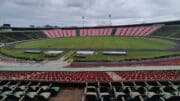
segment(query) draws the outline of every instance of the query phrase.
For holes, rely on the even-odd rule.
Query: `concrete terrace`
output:
[[[56,66],[57,67],[53,66],[55,67],[50,66],[52,67],[47,66],[49,67],[38,65],[40,66],[35,65],[37,66],[21,66],[17,67],[9,66],[0,66],[0,71],[60,71],[75,72],[84,72],[103,71],[101,72],[105,71],[103,72],[119,71],[152,71],[167,70],[180,70],[180,66],[146,66],[130,67],[106,67],[90,68],[64,68]]]

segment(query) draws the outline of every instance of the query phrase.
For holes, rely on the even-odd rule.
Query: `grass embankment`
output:
[[[6,55],[10,57],[19,58],[17,59],[22,59],[35,60],[40,61],[48,59],[49,60],[56,60],[63,56],[63,55],[67,53],[67,51],[66,51],[59,55],[54,57],[48,57],[43,54],[44,53],[38,54],[32,54],[24,53],[24,50],[12,50],[4,48],[0,48],[0,53]]]
[[[156,58],[164,56],[176,55],[180,54],[180,52],[127,52],[127,55],[125,56],[116,56],[118,55],[114,56],[111,56],[103,55],[102,52],[98,52],[98,53],[94,55],[90,55],[84,58],[80,58],[74,57],[74,61],[120,61],[133,59],[137,60],[144,59],[149,59]]]

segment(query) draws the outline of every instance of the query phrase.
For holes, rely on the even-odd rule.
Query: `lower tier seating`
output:
[[[105,84],[101,83],[95,84],[91,84],[87,83],[85,88],[84,91],[84,101],[180,101],[180,82],[174,82],[166,81],[160,82],[156,81],[154,82],[121,82]]]
[[[180,81],[147,81],[117,82],[109,82],[105,83],[101,82],[95,83],[91,83],[87,82],[82,84],[80,83],[62,83],[48,82],[20,81],[11,81],[8,80],[4,81],[0,81],[0,100],[3,101],[180,101]],[[71,92],[75,92],[79,94],[74,94]],[[75,98],[78,98],[82,100],[78,100]],[[70,98],[74,98],[73,100]]]
[[[53,83],[49,83],[35,82],[18,81],[0,81],[0,100],[3,101],[48,101],[50,98],[51,97],[55,96],[60,91],[60,87],[57,85]]]
[[[148,80],[152,81],[159,80],[174,80],[176,77],[177,73],[174,71],[138,71],[134,72],[116,72],[116,74],[120,76],[122,79],[123,80],[127,80],[125,81],[133,80],[131,81],[137,80],[141,81],[142,80]]]
[[[144,81],[167,80],[176,80],[179,74],[178,71],[131,71],[123,71],[121,72],[0,72],[0,80],[20,80],[39,81],[51,81],[60,82],[75,83],[94,82],[104,82],[123,81]]]

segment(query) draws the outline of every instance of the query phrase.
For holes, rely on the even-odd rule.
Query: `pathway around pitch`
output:
[[[66,66],[69,66],[70,64],[70,62],[66,61],[66,58],[70,55],[68,53],[66,54],[59,59],[58,60],[50,61],[46,60],[43,62],[42,63],[41,67],[57,67],[62,68]]]

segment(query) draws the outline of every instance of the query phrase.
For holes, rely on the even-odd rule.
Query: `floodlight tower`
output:
[[[112,20],[111,22],[112,15],[110,14],[107,16],[109,17],[109,21],[110,27],[112,24]]]
[[[84,35],[84,30],[85,24],[84,26],[85,22],[85,18],[86,17],[82,16],[82,21],[83,27],[82,25],[83,29],[83,33]]]
[[[82,21],[83,27],[84,29],[85,18],[86,17],[82,16]]]

